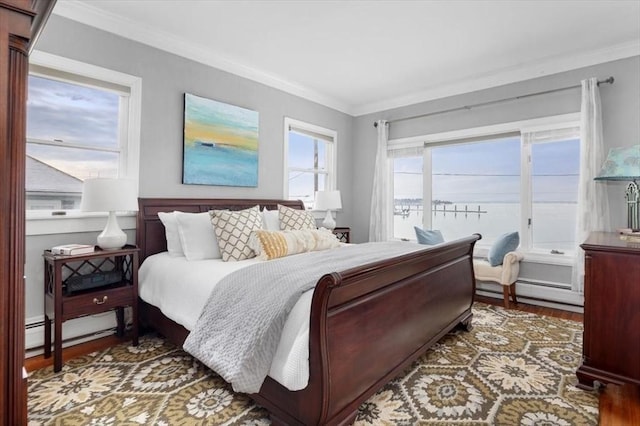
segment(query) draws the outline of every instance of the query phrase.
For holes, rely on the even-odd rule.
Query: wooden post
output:
[[[0,0],[0,204],[0,310],[2,317],[0,323],[0,425],[23,425],[27,422],[26,399],[26,380],[23,376],[25,341],[24,274],[25,250],[25,178],[26,146],[26,112],[28,65],[28,54],[31,48],[30,41],[35,39],[56,1],[22,0]]]

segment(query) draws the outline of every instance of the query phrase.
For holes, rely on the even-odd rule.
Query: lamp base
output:
[[[635,181],[629,183],[625,192],[625,196],[627,203],[627,227],[631,229],[632,231],[636,231],[640,229],[640,189],[638,185]]]
[[[326,215],[322,223],[322,226],[327,229],[332,231],[336,226],[336,223],[332,215],[331,210],[327,210]]]
[[[97,245],[104,250],[113,250],[122,248],[127,243],[127,236],[121,229],[118,224],[115,212],[111,211],[109,215],[107,223],[103,231],[97,238]]]

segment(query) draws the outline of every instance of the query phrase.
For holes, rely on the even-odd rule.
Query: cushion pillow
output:
[[[519,234],[516,230],[516,232],[505,233],[499,237],[492,245],[488,254],[488,260],[491,266],[497,266],[501,265],[506,254],[517,249],[519,245]]]
[[[315,219],[311,213],[307,211],[295,209],[281,205],[278,205],[278,214],[281,230],[317,229]]]
[[[165,234],[167,245],[167,250],[170,256],[175,257],[184,256],[184,252],[181,245],[176,216],[175,211],[173,212],[159,212],[158,216],[162,223],[165,229]]]
[[[265,208],[262,212],[262,229],[270,231],[276,231],[280,230],[279,218],[279,214],[278,210],[268,210]]]
[[[208,212],[198,213],[175,212],[180,242],[185,255],[189,261],[208,259],[217,259],[221,258],[220,250],[216,236],[212,228]]]
[[[259,258],[264,260],[268,260],[310,251],[319,251],[339,247],[340,243],[335,235],[329,230],[323,228],[313,230],[309,229],[295,230],[273,231],[260,230],[253,232],[250,245]]]
[[[255,254],[249,245],[249,240],[253,231],[262,229],[262,216],[258,205],[251,208],[239,211],[219,210],[214,210],[210,212],[210,218],[216,236],[218,240],[223,261],[237,261],[255,257]]]
[[[433,245],[443,243],[444,241],[441,231],[437,230],[424,230],[418,227],[414,226],[414,229],[416,234],[417,240],[419,244]]]

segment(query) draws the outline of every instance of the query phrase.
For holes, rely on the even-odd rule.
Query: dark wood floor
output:
[[[640,391],[638,386],[627,385],[623,386],[609,385],[602,389],[599,402],[600,416],[600,426],[606,426],[640,425]],[[63,361],[110,347],[127,339],[111,336],[63,349]],[[561,310],[519,303],[515,308],[521,311],[582,322],[583,318],[582,314]],[[53,364],[53,358],[45,359],[42,355],[26,359],[25,368],[30,372]],[[477,300],[486,303],[498,305],[502,305],[502,300],[479,296]]]

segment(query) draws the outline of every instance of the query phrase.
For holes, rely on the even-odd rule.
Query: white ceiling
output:
[[[640,54],[640,0],[531,1],[527,0],[495,1],[289,1],[93,0],[58,0],[53,13],[261,82],[353,115],[358,115],[546,75]]]

